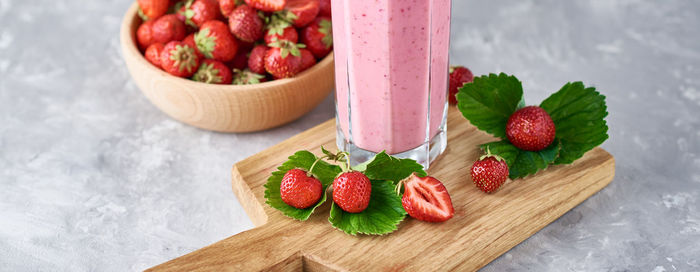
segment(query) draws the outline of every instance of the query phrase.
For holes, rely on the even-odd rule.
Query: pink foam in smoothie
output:
[[[440,131],[445,111],[448,79],[448,61],[451,0],[332,0],[333,31],[336,77],[336,97],[338,122],[346,138],[362,149],[377,152],[385,150],[390,154],[395,154],[416,148],[429,141]]]

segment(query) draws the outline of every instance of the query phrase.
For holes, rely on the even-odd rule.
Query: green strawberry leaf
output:
[[[605,97],[598,92],[592,87],[586,88],[582,82],[574,82],[565,84],[558,92],[553,94],[542,102],[540,106],[549,113],[555,123],[556,131],[556,137],[561,143],[561,150],[559,156],[554,163],[557,164],[568,164],[583,156],[586,152],[603,143],[608,137],[608,127],[604,118],[608,115]]]
[[[487,76],[475,77],[473,82],[464,84],[457,94],[458,108],[465,118],[469,120],[471,124],[484,131],[502,139],[506,138],[505,128],[507,121],[511,114],[516,111],[523,97],[522,83],[516,78],[502,73],[498,75],[492,73]]]
[[[498,155],[505,159],[509,170],[509,177],[512,179],[521,178],[536,173],[541,170],[546,168],[550,164],[554,162],[558,157],[561,145],[559,141],[555,140],[551,145],[544,149],[536,152],[522,150],[514,146],[506,140],[494,142],[481,145],[480,148],[485,152],[489,152],[493,154]]]
[[[415,172],[422,177],[428,174],[423,170],[423,166],[419,164],[414,160],[410,159],[401,159],[388,155],[383,151],[378,154],[371,160],[363,164],[357,165],[354,169],[358,171],[362,171],[370,180],[381,180],[392,181],[395,185],[398,181],[402,180]]]
[[[389,181],[378,181],[372,180],[372,190],[369,204],[366,210],[359,213],[350,213],[343,211],[340,207],[333,203],[331,207],[329,221],[334,227],[348,234],[355,235],[360,234],[381,235],[390,233],[397,230],[399,223],[405,218],[406,214],[401,203],[401,197],[394,192],[395,185]]]
[[[304,209],[298,209],[288,205],[281,199],[280,190],[281,181],[286,172],[292,169],[297,168],[303,169],[307,171],[317,159],[315,155],[308,151],[298,151],[279,167],[277,171],[273,172],[264,186],[266,188],[264,195],[266,199],[266,203],[272,207],[280,211],[285,215],[292,218],[303,221],[308,219],[315,209],[326,201],[327,195],[325,192],[328,186],[332,183],[334,179],[341,171],[340,167],[329,164],[323,161],[319,161],[314,167],[312,174],[321,181],[323,188],[323,195],[321,199],[315,206]]]
[[[213,58],[213,51],[215,50],[217,37],[215,36],[209,36],[210,32],[210,28],[203,28],[194,35],[195,44],[200,52],[207,58]]]

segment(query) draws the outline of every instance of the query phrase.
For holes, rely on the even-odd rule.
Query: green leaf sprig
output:
[[[502,140],[484,144],[479,147],[502,157],[506,160],[509,168],[509,175],[511,179],[521,178],[538,172],[553,164],[569,164],[580,158],[588,151],[603,143],[608,137],[608,127],[604,118],[608,115],[605,96],[596,91],[594,87],[585,87],[582,82],[567,83],[558,91],[543,101],[540,105],[551,117],[555,125],[556,131],[555,139],[551,145],[542,150],[536,152],[522,150],[512,145],[507,139],[505,130],[508,119],[515,111],[525,106],[523,94],[522,84],[516,77],[502,73],[475,77],[473,82],[465,84],[457,94],[458,108],[463,115],[472,125]]]
[[[398,229],[399,223],[405,218],[406,214],[401,202],[401,196],[395,192],[396,183],[406,178],[414,172],[421,176],[427,175],[420,164],[410,159],[399,159],[388,155],[384,152],[379,153],[372,159],[367,162],[351,168],[348,163],[348,154],[343,152],[333,153],[321,147],[323,156],[319,158],[309,151],[298,151],[272,173],[265,185],[265,196],[267,204],[280,211],[285,215],[294,219],[304,221],[308,219],[317,207],[321,206],[328,198],[327,190],[337,176],[346,171],[359,171],[363,173],[370,179],[372,187],[369,206],[363,211],[359,213],[349,213],[344,211],[334,203],[331,204],[330,214],[328,219],[332,226],[348,234],[355,235],[359,234],[382,235],[390,233]],[[323,195],[315,206],[304,209],[299,209],[288,205],[281,199],[280,190],[281,181],[286,172],[297,167],[308,172],[321,181],[323,188]]]

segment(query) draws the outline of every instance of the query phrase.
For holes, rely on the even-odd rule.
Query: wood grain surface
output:
[[[153,271],[418,271],[448,270],[467,271],[477,270],[535,233],[610,183],[615,173],[614,158],[602,148],[596,148],[571,165],[551,167],[533,176],[507,183],[496,193],[486,194],[476,189],[469,176],[469,167],[481,154],[476,146],[495,139],[469,124],[454,107],[450,107],[448,122],[448,146],[446,151],[428,172],[443,182],[451,195],[455,211],[455,218],[443,223],[428,223],[406,218],[400,225],[398,231],[384,236],[351,236],[333,228],[327,220],[330,203],[324,204],[305,222],[293,220],[264,204],[264,184],[272,171],[297,150],[306,149],[319,154],[319,146],[335,147],[335,121],[330,120],[238,163],[233,166],[233,190],[257,228],[243,232],[194,252],[152,268]]]
[[[292,78],[276,80],[252,85],[227,85],[207,84],[173,76],[154,66],[145,59],[135,44],[135,33],[141,21],[136,14],[138,6],[135,2],[124,16],[121,27],[120,39],[123,57],[133,80],[146,97],[158,108],[173,118],[187,124],[209,130],[224,132],[247,132],[263,130],[282,125],[297,119],[312,110],[330,94],[334,85],[334,65],[332,52],[314,66]]]

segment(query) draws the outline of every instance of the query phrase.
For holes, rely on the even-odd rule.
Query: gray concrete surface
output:
[[[120,55],[118,33],[120,20],[131,1],[34,1],[0,0],[0,271],[138,271],[192,251],[252,227],[229,187],[231,164],[334,116],[330,98],[308,115],[291,124],[265,132],[246,134],[222,134],[203,131],[175,122],[149,104],[130,79]],[[700,271],[700,18],[700,2],[684,0],[655,1],[647,0],[536,1],[530,0],[485,1],[454,0],[451,56],[454,63],[466,64],[477,74],[501,71],[517,75],[524,83],[528,102],[535,104],[568,81],[581,80],[596,87],[608,97],[610,138],[603,146],[617,158],[617,176],[611,185],[484,268],[488,271]]]

